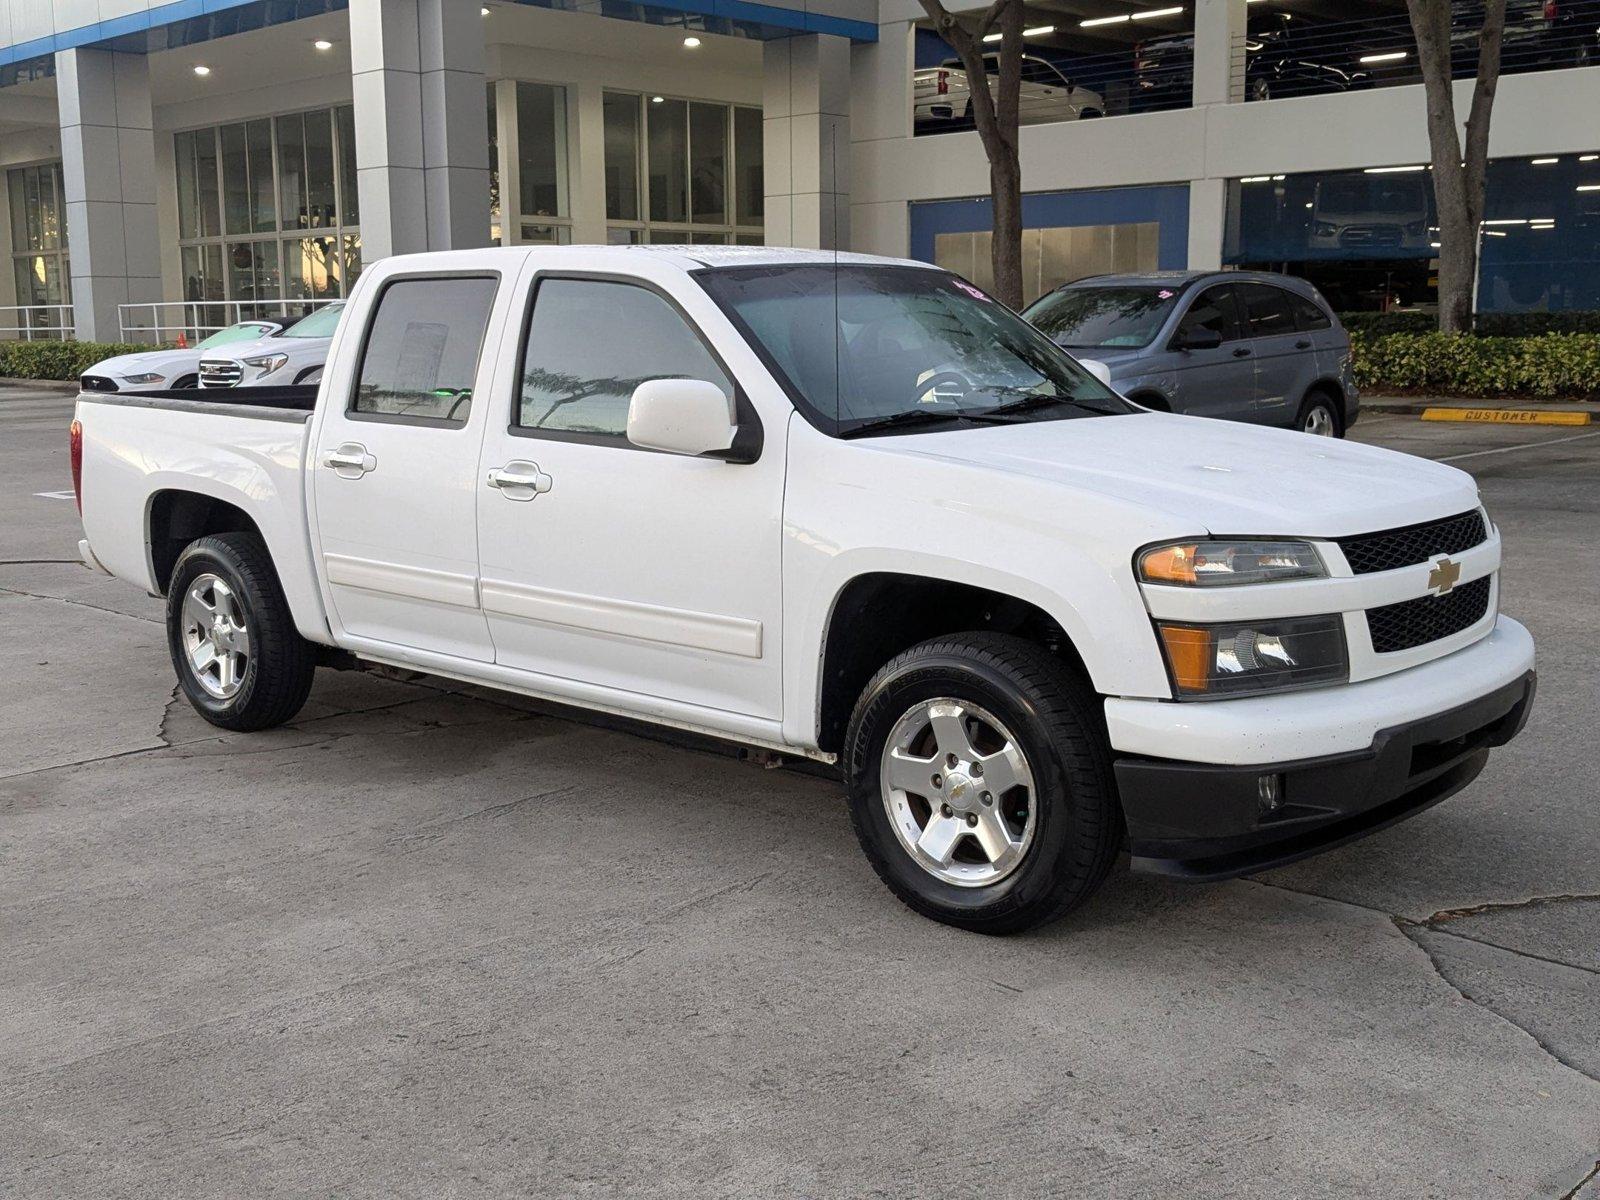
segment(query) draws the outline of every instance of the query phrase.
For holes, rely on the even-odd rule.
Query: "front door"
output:
[[[524,327],[521,375],[509,408],[492,414],[478,474],[482,597],[499,664],[603,691],[588,696],[603,703],[610,691],[623,706],[638,709],[641,696],[769,720],[781,718],[780,552],[784,470],[783,429],[769,429],[758,461],[739,463],[638,449],[625,439],[631,391],[648,378],[710,380],[739,402],[740,422],[755,421],[705,329],[736,337],[704,293],[667,281],[660,287],[625,278],[541,273],[535,282]]]
[[[341,334],[341,363],[353,357],[345,348],[360,346],[358,362],[336,367],[310,447],[314,537],[335,623],[350,637],[490,662],[493,647],[477,595],[476,472],[486,411],[477,393],[487,390],[494,355],[481,353],[500,282],[497,274],[396,277],[379,284],[375,298],[353,309],[345,319],[356,323]]]
[[[1194,298],[1179,325],[1178,338],[1180,344],[1187,331],[1201,329],[1219,333],[1223,342],[1214,348],[1179,350],[1173,357],[1175,411],[1191,415],[1246,420],[1253,409],[1254,369],[1249,342],[1244,338],[1230,283],[1208,287]]]

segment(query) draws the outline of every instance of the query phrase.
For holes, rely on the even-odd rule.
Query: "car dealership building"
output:
[[[0,336],[171,337],[287,301],[291,306],[342,296],[365,264],[392,253],[504,242],[686,242],[833,246],[940,261],[982,283],[987,275],[988,171],[981,144],[951,97],[963,88],[916,0],[580,0],[571,3],[429,0],[11,0],[0,14],[0,156],[9,214],[0,237]],[[1435,240],[1422,90],[1402,0],[1050,0],[1029,6],[1022,149],[1029,294],[1098,271],[1239,265],[1305,274],[1344,309],[1428,305]],[[1478,304],[1485,311],[1600,309],[1600,3],[1513,0],[1495,119]],[[1473,64],[1466,33],[1457,48],[1463,113]]]

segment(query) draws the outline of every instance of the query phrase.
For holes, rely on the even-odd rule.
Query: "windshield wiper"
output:
[[[1119,410],[1097,406],[1079,398],[1055,395],[1032,394],[1003,403],[975,414],[984,418],[1009,416],[1060,405],[1071,405],[1099,415],[1118,415]]]
[[[850,437],[865,433],[879,432],[895,428],[972,420],[975,414],[960,411],[917,409],[909,409],[882,417],[868,420],[841,431],[841,436]]]

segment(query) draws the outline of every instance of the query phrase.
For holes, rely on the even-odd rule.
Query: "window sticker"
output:
[[[1163,300],[1171,299],[1175,294],[1172,290],[1167,289],[1163,289],[1158,292],[1158,299]]]
[[[979,289],[961,280],[957,279],[952,281],[956,287],[977,299],[984,302],[992,302],[988,296]]]

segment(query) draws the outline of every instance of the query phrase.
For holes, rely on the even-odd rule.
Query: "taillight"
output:
[[[948,78],[948,73],[943,70],[937,72],[937,94],[943,95],[948,93],[949,89]]]
[[[69,433],[70,465],[73,487],[78,510],[82,515],[82,491],[81,486],[82,468],[83,434],[81,422],[75,419],[71,423]]]
[[[1543,15],[1545,20],[1552,21],[1556,20],[1559,14],[1559,5],[1557,0],[1545,0],[1543,7]]]

